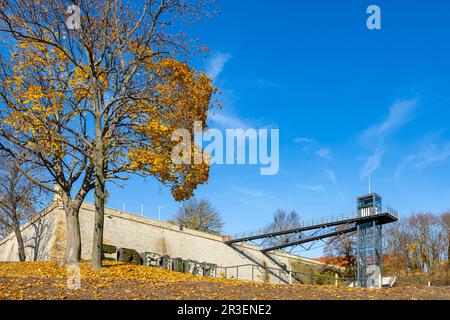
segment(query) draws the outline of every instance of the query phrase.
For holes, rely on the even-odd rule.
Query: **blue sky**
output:
[[[398,209],[402,216],[417,211],[430,211],[438,213],[450,208],[450,26],[448,22],[450,3],[443,1],[323,1],[293,1],[220,0],[216,3],[222,12],[214,18],[186,28],[188,35],[197,38],[211,49],[211,55],[198,65],[214,78],[215,83],[223,92],[221,99],[224,108],[211,117],[210,127],[278,128],[280,132],[280,172],[274,176],[261,176],[257,166],[213,166],[209,183],[198,188],[195,196],[207,198],[217,207],[226,223],[224,231],[230,234],[259,228],[267,224],[276,209],[296,210],[305,219],[355,210],[355,197],[368,193],[367,173],[372,172],[372,189],[382,195],[385,202]],[[147,217],[157,218],[159,205],[163,219],[172,218],[180,205],[171,199],[170,191],[150,179],[133,178],[121,189],[111,185],[108,206],[121,209],[124,202],[127,211],[140,213],[142,204]],[[382,11],[382,30],[366,29],[366,8],[371,4],[378,4]]]

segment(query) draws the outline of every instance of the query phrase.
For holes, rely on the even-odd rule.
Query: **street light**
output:
[[[159,206],[158,209],[158,220],[161,221],[161,208],[165,208],[165,206]]]

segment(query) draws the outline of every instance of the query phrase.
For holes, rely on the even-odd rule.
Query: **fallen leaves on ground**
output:
[[[382,299],[441,299],[450,300],[450,288],[418,287],[399,287],[387,289],[371,289],[324,286],[292,285],[273,285],[251,282],[218,278],[206,278],[149,267],[132,265],[113,262],[105,262],[104,269],[97,271],[91,270],[89,262],[80,263],[82,283],[82,288],[76,291],[68,290],[66,284],[66,269],[61,267],[55,262],[26,262],[24,263],[0,263],[0,299],[134,299],[187,300],[206,299],[219,300],[237,299],[254,300],[279,299],[288,300],[349,299],[353,300]]]

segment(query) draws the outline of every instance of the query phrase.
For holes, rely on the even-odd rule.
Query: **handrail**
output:
[[[301,221],[296,229],[315,226],[316,225],[331,223],[335,223],[341,221],[353,220],[359,217],[358,213],[351,212],[353,213],[346,212],[341,214],[310,219]],[[231,239],[239,239],[243,238],[254,237],[268,233],[267,228],[262,228],[260,229],[238,233],[231,236]],[[370,216],[374,216],[386,214],[386,213],[398,219],[398,211],[397,211],[388,205],[382,210],[376,210],[375,213],[370,214]],[[284,230],[277,230],[281,232],[285,231],[289,231],[289,229]]]
[[[265,268],[257,265],[251,264],[244,264],[240,265],[224,267],[218,266],[217,269],[223,269],[227,273],[228,270],[237,270],[236,275],[239,280],[239,274],[243,274],[239,270],[244,267],[250,267],[258,269],[265,269],[273,271],[277,271],[285,273],[287,276],[291,276],[295,279],[298,275],[311,277],[317,279],[324,279],[332,281],[336,280],[333,276],[318,275],[313,273],[309,273],[298,271],[290,271],[279,268],[269,267]],[[366,281],[372,278],[350,278],[338,277],[337,279],[339,283],[349,283],[359,281]]]

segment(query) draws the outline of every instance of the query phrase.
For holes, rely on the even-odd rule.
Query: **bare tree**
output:
[[[40,201],[42,190],[36,185],[28,180],[26,176],[35,176],[36,172],[30,167],[25,167],[19,168],[11,158],[4,158],[0,164],[0,224],[5,233],[14,232],[18,245],[18,255],[21,262],[26,260],[24,240],[21,231],[20,225],[39,211]]]
[[[356,257],[357,253],[356,240],[356,233],[346,233],[331,238],[327,243],[324,249],[324,254],[326,257],[338,259],[340,263],[346,268],[345,276],[350,277],[354,277],[356,274]]]
[[[443,235],[439,217],[430,213],[413,214],[409,219],[409,226],[410,226],[414,241],[416,253],[418,256],[420,268],[421,271],[432,271],[442,259],[443,255]]]
[[[398,271],[402,269],[407,273],[426,272],[433,272],[439,269],[448,254],[448,240],[449,236],[446,222],[446,215],[439,216],[431,213],[417,213],[403,219],[394,225],[386,229],[385,236],[386,252],[392,255]]]
[[[211,233],[220,234],[222,228],[224,224],[221,218],[219,213],[212,205],[208,200],[204,199],[198,200],[196,198],[192,198],[184,202],[183,202],[175,218],[175,223],[181,226],[185,226],[197,230]]]
[[[406,258],[409,257],[405,251],[405,245],[403,239],[407,238],[406,237],[406,233],[402,232],[402,226],[405,224],[403,218],[394,225],[390,225],[386,227],[383,231],[383,247],[385,252],[390,255],[391,259],[390,260],[393,265],[394,270],[397,272],[400,270],[408,271]]]
[[[0,240],[6,237],[8,234],[7,228],[5,226],[4,227],[2,223],[0,223]]]
[[[412,249],[414,247],[413,243],[414,243],[409,224],[408,218],[403,218],[394,225],[387,227],[384,232],[384,245],[386,253],[392,256],[391,260],[395,264],[394,268],[398,271],[403,270],[407,273],[419,269],[418,260]]]
[[[295,210],[288,213],[284,210],[279,209],[274,213],[272,222],[265,228],[265,232],[269,233],[288,230],[294,229],[300,226],[300,219],[298,214]],[[294,240],[295,235],[291,234],[286,235],[282,235],[270,238],[270,244],[275,246],[288,243]]]

